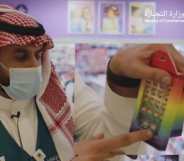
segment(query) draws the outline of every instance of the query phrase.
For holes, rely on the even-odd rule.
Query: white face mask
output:
[[[13,99],[18,100],[27,100],[31,99],[38,94],[42,83],[43,78],[42,77],[42,69],[40,65],[39,67],[29,68],[10,68],[9,72],[10,74],[10,85],[8,86],[1,85],[1,86],[5,91],[7,95]],[[3,68],[5,68],[4,66]]]

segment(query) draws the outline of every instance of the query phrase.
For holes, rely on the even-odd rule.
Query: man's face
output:
[[[9,46],[0,48],[0,63],[1,63],[7,67],[7,69],[12,68],[24,68],[37,67],[41,65],[42,61],[42,56],[45,50],[44,50],[43,46],[39,47],[35,47],[30,45],[29,46],[25,46],[21,47],[17,46]],[[0,83],[4,84],[5,85],[9,84],[9,75],[8,71],[7,71],[0,66]]]

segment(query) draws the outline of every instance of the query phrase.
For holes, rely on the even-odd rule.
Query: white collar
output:
[[[34,103],[33,99],[24,101],[18,101],[6,98],[2,96],[0,96],[0,111],[8,112],[11,116],[11,114],[15,114],[19,111],[23,114],[25,114],[30,110],[29,107],[32,106],[33,102]]]

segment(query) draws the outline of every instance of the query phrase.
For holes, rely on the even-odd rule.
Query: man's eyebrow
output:
[[[21,52],[25,52],[29,51],[25,48],[17,47],[16,46],[15,51]]]

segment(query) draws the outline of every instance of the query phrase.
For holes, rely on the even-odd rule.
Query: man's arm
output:
[[[106,92],[106,99],[110,98],[108,106],[105,107],[102,102],[97,95],[92,89],[85,85],[76,72],[75,83],[75,106],[73,110],[73,116],[76,127],[76,133],[77,143],[75,147],[75,151],[77,156],[74,160],[78,161],[79,160],[84,160],[88,157],[90,161],[101,161],[121,154],[121,155],[127,152],[125,148],[123,148],[135,143],[139,143],[141,141],[149,139],[153,135],[148,131],[143,130],[133,133],[127,133],[130,125],[132,113],[132,108],[127,108],[127,104],[131,103],[131,105],[135,103],[135,99],[129,98],[131,99],[122,99],[122,97],[113,92],[108,86]],[[131,147],[129,150],[129,154],[136,154],[137,150],[137,147]],[[118,114],[120,119],[116,120],[113,113]],[[101,134],[101,136],[97,138],[95,136]],[[104,147],[112,147],[109,149]],[[99,150],[101,148],[106,151]],[[116,158],[115,161],[120,160]],[[117,110],[119,112],[114,112]]]
[[[111,137],[115,136],[122,135],[128,132],[134,110],[135,104],[135,99],[131,98],[136,96],[137,89],[130,89],[126,87],[119,86],[119,88],[115,83],[111,84],[108,82],[110,89],[107,85],[105,100],[105,105],[102,104],[102,100],[99,99],[95,92],[80,81],[79,77],[78,75],[76,81],[75,96],[75,100],[74,117],[76,125],[76,131],[77,135],[81,140],[88,139],[99,133],[104,133],[105,137]],[[159,82],[164,86],[169,85],[171,81],[170,76],[167,72],[153,68],[149,67],[148,63],[151,56],[155,51],[160,50],[164,50],[169,51],[176,62],[180,70],[183,70],[184,63],[183,58],[177,51],[173,50],[172,46],[168,45],[147,45],[142,47],[131,48],[124,50],[120,50],[112,60],[110,65],[112,71],[116,74],[138,79],[150,79]],[[131,147],[129,154],[135,154],[136,150]],[[134,95],[131,95],[131,90]]]
[[[111,61],[110,60],[109,68],[114,74],[120,77],[123,76],[128,77],[131,79],[145,79],[152,80],[161,84],[161,86],[168,86],[171,82],[172,81],[170,75],[165,71],[155,68],[153,68],[149,66],[149,62],[153,53],[159,50],[163,50],[171,54],[171,55],[174,59],[177,65],[177,67],[182,73],[184,69],[183,65],[184,63],[183,56],[179,54],[177,50],[171,45],[167,44],[152,44],[150,45],[139,45],[122,49],[119,50],[117,54],[113,57]],[[122,96],[127,97],[132,97],[137,98],[138,86],[134,88],[129,88],[125,86],[120,86],[115,83],[109,79],[107,79],[109,85],[113,91]]]

